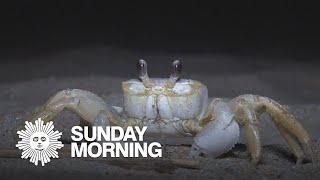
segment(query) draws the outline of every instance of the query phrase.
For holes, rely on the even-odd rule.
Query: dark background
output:
[[[172,51],[177,52],[197,52],[249,54],[250,53],[275,54],[292,57],[309,55],[305,59],[312,59],[313,55],[318,54],[319,35],[318,6],[304,2],[284,1],[259,3],[255,2],[233,1],[224,2],[220,1],[211,4],[191,3],[185,2],[164,4],[155,2],[143,3],[128,2],[114,3],[102,1],[22,1],[18,3],[5,4],[1,6],[3,20],[1,24],[2,33],[1,44],[3,45],[2,54],[8,54],[22,51],[30,55],[34,55],[40,52],[47,52],[75,47],[99,46],[103,45],[140,50]]]
[[[271,88],[283,92],[275,97],[280,98],[289,91],[295,93],[290,98],[300,98],[305,102],[318,102],[320,98],[319,63],[319,32],[318,6],[306,2],[284,1],[269,2],[219,1],[210,4],[192,3],[183,1],[174,3],[148,2],[126,2],[112,3],[105,1],[22,1],[18,2],[2,3],[1,7],[0,76],[0,82],[11,83],[41,78],[56,77],[84,77],[93,75],[119,77],[136,77],[135,64],[139,58],[144,58],[149,62],[150,75],[155,76],[166,76],[169,72],[169,64],[171,60],[177,58],[184,61],[185,77],[193,77],[201,74],[200,80],[209,79],[216,76],[232,76],[236,78],[242,75],[252,75],[269,83]],[[235,96],[242,93],[265,93],[255,90],[263,87],[259,84],[251,83],[249,78],[245,86],[252,84],[252,89],[245,91],[240,90],[233,93],[219,93],[216,95]],[[214,85],[223,87],[225,83]],[[239,81],[235,80],[229,84],[234,84]],[[273,95],[267,92],[263,95]]]

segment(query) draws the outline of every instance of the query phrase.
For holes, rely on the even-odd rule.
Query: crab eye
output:
[[[145,60],[141,59],[140,59],[137,64],[137,68],[140,79],[141,78],[147,75],[147,64]]]
[[[38,137],[34,137],[33,140],[35,142],[36,142],[40,139]]]
[[[176,77],[179,77],[181,73],[182,69],[182,62],[180,60],[176,60],[172,62],[172,75]]]
[[[41,137],[41,141],[46,141],[46,137]]]
[[[176,82],[180,80],[180,77],[182,69],[182,62],[179,60],[174,60],[172,63],[172,68],[170,76],[167,82],[166,86],[172,88],[176,83]]]

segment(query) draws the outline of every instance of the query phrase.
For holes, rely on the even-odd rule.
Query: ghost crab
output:
[[[68,110],[78,115],[86,122],[93,126],[120,126],[125,128],[129,126],[148,126],[146,134],[149,136],[191,136],[195,139],[191,149],[190,156],[195,157],[202,153],[216,157],[229,150],[238,142],[240,129],[240,126],[244,132],[248,150],[251,156],[251,163],[256,166],[261,157],[262,146],[259,133],[260,123],[259,116],[265,112],[269,114],[282,136],[297,159],[297,164],[301,164],[304,157],[304,148],[313,153],[314,151],[314,144],[309,134],[296,119],[286,108],[270,98],[251,94],[241,95],[229,101],[219,98],[215,98],[209,103],[208,96],[207,87],[199,81],[180,78],[182,67],[181,62],[177,60],[173,61],[171,74],[169,78],[149,78],[147,71],[147,63],[143,60],[139,60],[137,64],[139,78],[122,82],[123,96],[123,101],[124,107],[109,106],[103,99],[88,91],[76,89],[69,89],[60,91],[49,99],[47,103],[40,108],[33,115],[32,120],[42,118],[45,122],[52,120],[64,109]]]

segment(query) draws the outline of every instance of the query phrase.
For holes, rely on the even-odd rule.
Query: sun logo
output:
[[[25,130],[17,131],[17,133],[22,140],[17,143],[16,147],[22,150],[21,158],[26,159],[30,158],[30,162],[35,164],[37,166],[39,161],[41,161],[41,165],[43,166],[47,163],[51,161],[50,158],[59,158],[58,154],[57,149],[61,149],[64,145],[57,139],[61,139],[62,133],[58,131],[53,131],[54,127],[52,120],[44,125],[44,123],[40,118],[35,121],[35,126],[33,123],[26,121],[25,124]]]

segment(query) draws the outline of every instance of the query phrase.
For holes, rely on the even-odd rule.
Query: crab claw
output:
[[[240,131],[238,123],[233,119],[233,114],[229,106],[224,102],[218,102],[215,106],[213,113],[215,117],[213,121],[211,121],[195,136],[193,145],[190,153],[190,157],[193,157],[202,153],[206,154],[213,157],[216,157],[230,150],[238,142],[239,138]]]
[[[194,143],[191,148],[189,155],[189,158],[192,159],[193,159],[201,155],[201,153],[202,153],[200,148]]]

